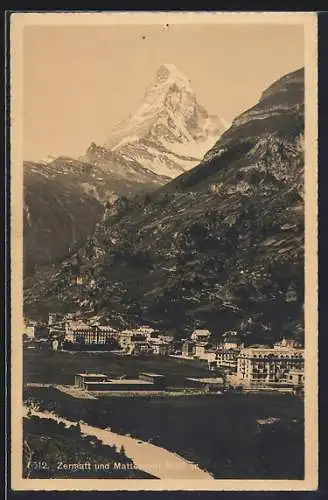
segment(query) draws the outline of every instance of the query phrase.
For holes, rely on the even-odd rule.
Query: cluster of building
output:
[[[246,347],[235,331],[226,332],[223,336],[221,342],[213,341],[211,331],[204,329],[197,329],[192,332],[189,338],[182,339],[179,347],[172,336],[166,335],[153,328],[146,326],[118,331],[110,326],[101,324],[95,320],[88,323],[69,314],[60,318],[54,314],[50,314],[48,321],[48,331],[55,351],[61,344],[67,347],[72,346],[79,348],[83,346],[96,349],[98,345],[110,349],[115,345],[118,350],[128,355],[153,354],[164,356],[172,355],[188,359],[207,361],[210,371],[223,373],[226,379],[229,378],[234,384],[249,387],[284,386],[288,385],[301,388],[304,384],[304,351],[302,345],[295,340],[285,339],[276,343],[272,346],[258,345]],[[23,333],[30,339],[34,337],[37,327],[37,323],[27,322]],[[112,383],[112,381],[104,380],[100,383]]]
[[[234,370],[237,365],[237,358],[238,354],[244,345],[238,337],[236,332],[226,332],[222,338],[222,342],[211,343],[211,332],[208,330],[195,330],[191,335],[189,339],[185,339],[182,344],[182,355],[185,357],[191,357],[194,359],[199,359],[206,360],[209,364],[210,368],[220,367]]]
[[[109,326],[105,326],[97,324],[92,325],[79,321],[67,321],[65,327],[64,342],[68,342],[73,344],[94,345],[111,344],[115,343],[119,349],[130,355],[147,354],[151,354],[166,355],[170,354],[170,347],[174,337],[161,334],[160,332],[150,327],[146,326],[118,331]]]
[[[121,348],[128,354],[146,354],[169,355],[171,352],[171,348],[174,338],[168,335],[162,334],[159,331],[147,326],[144,326],[133,329],[127,329],[120,332],[118,338],[118,342]]]
[[[143,326],[135,328],[119,331],[108,325],[104,325],[100,322],[96,320],[88,322],[82,319],[77,318],[72,314],[67,314],[63,317],[56,314],[49,314],[47,326],[47,336],[51,340],[54,351],[61,345],[67,348],[71,347],[80,348],[86,347],[93,348],[101,347],[105,348],[110,345],[109,350],[114,345],[120,350],[130,355],[147,354],[167,355],[171,354],[172,343],[174,338],[148,326]],[[25,321],[23,333],[28,340],[36,338],[37,322],[29,321]]]
[[[227,332],[223,337],[223,341],[214,348],[210,344],[210,332],[206,330],[197,330],[183,343],[182,352],[184,357],[207,360],[210,370],[221,369],[228,379],[236,385],[255,388],[264,387],[304,387],[304,349],[300,343],[291,339],[283,339],[272,346],[258,345],[246,347],[235,332]]]

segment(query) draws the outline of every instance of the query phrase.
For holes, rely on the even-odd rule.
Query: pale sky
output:
[[[163,63],[171,63],[189,77],[199,102],[211,113],[217,113],[230,122],[240,113],[256,103],[264,89],[283,75],[304,66],[304,51],[303,26],[291,25],[173,25],[166,27],[159,25],[59,26],[25,26],[24,31],[24,58],[23,87],[24,111],[24,160],[41,159],[47,155],[63,155],[76,156],[83,155],[92,141],[100,144],[106,141],[113,126],[136,110],[142,100],[145,90],[153,81],[158,67]]]

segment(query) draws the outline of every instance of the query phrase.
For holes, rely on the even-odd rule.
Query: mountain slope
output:
[[[148,196],[124,203],[120,200],[112,204],[86,245],[77,255],[78,273],[84,276],[84,285],[78,289],[68,284],[73,262],[67,261],[55,274],[51,271],[38,276],[35,283],[26,283],[25,308],[31,314],[46,312],[51,307],[62,307],[58,297],[64,298],[67,309],[81,309],[87,314],[99,313],[117,325],[149,322],[174,331],[180,336],[197,325],[209,326],[218,336],[227,328],[236,329],[249,343],[274,340],[283,334],[299,338],[303,337],[303,300],[304,226],[303,185],[304,71],[299,70],[280,79],[264,92],[257,105],[237,118],[207,154],[202,163]],[[41,297],[38,305],[33,303],[36,297]]]
[[[24,273],[31,273],[35,267],[49,263],[57,263],[80,247],[94,230],[96,222],[104,211],[104,204],[122,195],[129,196],[139,193],[145,193],[164,183],[168,180],[140,168],[133,176],[132,168],[127,174],[118,167],[117,172],[108,174],[98,167],[69,157],[58,157],[57,159],[49,158],[40,162],[24,162]]]
[[[217,179],[223,180],[234,172],[233,163],[236,162],[236,168],[239,169],[239,161],[244,162],[246,166],[250,166],[250,159],[254,158],[257,162],[263,157],[263,161],[257,166],[257,170],[263,168],[265,159],[269,169],[273,168],[277,177],[279,165],[272,162],[266,157],[268,148],[286,150],[287,159],[292,153],[289,149],[288,142],[295,143],[303,132],[304,126],[304,70],[302,69],[285,76],[269,87],[262,95],[258,103],[252,108],[236,118],[229,129],[223,134],[217,142],[205,155],[202,163],[191,171],[173,181],[165,187],[163,191],[201,189],[201,185],[206,188]],[[302,176],[302,170],[297,169],[298,175]],[[290,172],[290,181],[293,176],[296,172]],[[229,163],[229,169],[221,170]]]
[[[173,178],[199,163],[206,151],[211,147],[226,128],[226,125],[220,117],[213,115],[209,115],[205,108],[198,103],[188,78],[172,65],[164,64],[159,68],[154,82],[147,90],[140,106],[136,112],[114,128],[107,142],[102,146],[89,148],[86,155],[87,160],[93,163],[101,162],[104,167],[108,159],[111,168],[111,156],[118,158],[127,165],[139,164],[159,175],[163,175]]]

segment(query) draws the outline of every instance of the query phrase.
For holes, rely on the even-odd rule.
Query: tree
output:
[[[120,449],[120,454],[125,456],[126,452],[125,454],[125,449],[123,445],[122,445]]]

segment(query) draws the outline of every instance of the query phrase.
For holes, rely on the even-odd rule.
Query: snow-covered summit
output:
[[[119,124],[113,129],[103,148],[123,157],[127,161],[137,162],[143,167],[148,169],[157,174],[173,178],[199,163],[209,148],[213,146],[220,136],[227,129],[226,122],[216,115],[210,115],[204,107],[198,103],[189,78],[172,64],[165,63],[158,68],[154,80],[146,90],[143,99],[135,113]]]

